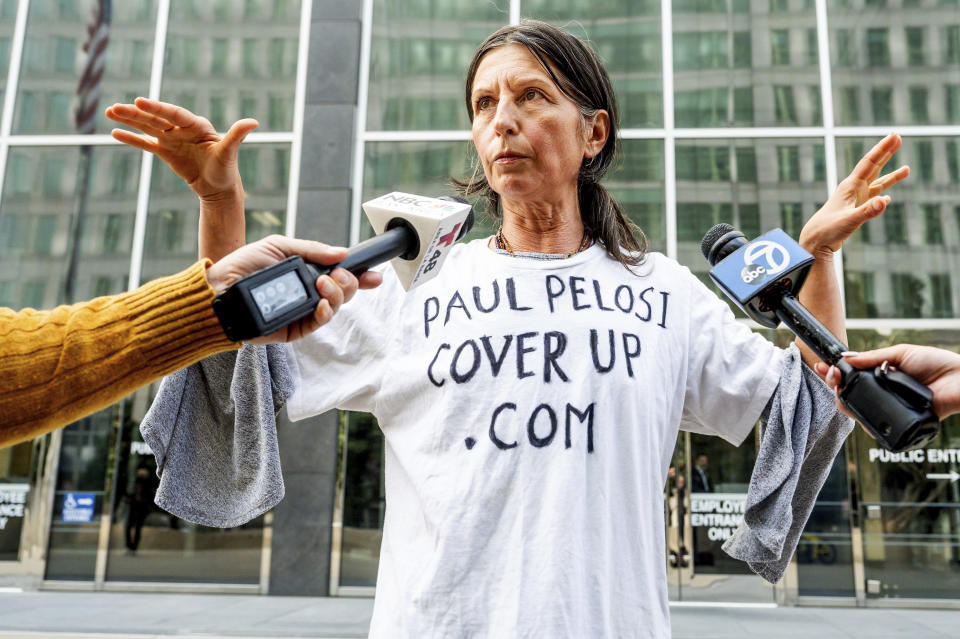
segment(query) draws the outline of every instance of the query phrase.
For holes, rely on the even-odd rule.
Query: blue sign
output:
[[[777,281],[814,261],[813,257],[781,229],[774,229],[743,246],[717,264],[710,272],[711,277],[731,297],[742,306],[753,298],[768,285]]]
[[[63,503],[61,519],[63,522],[86,523],[93,523],[96,497],[94,493],[66,493],[63,499]]]

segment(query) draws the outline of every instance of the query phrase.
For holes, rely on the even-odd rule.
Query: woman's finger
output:
[[[869,192],[869,196],[872,197],[879,194],[908,177],[910,172],[910,167],[905,165],[892,172],[877,179],[870,185]]]
[[[855,230],[859,228],[864,223],[882,214],[885,209],[891,200],[890,196],[884,195],[870,198],[865,202],[854,209],[849,215],[850,220]]]
[[[115,111],[112,116],[108,112],[107,114],[112,120],[138,130],[146,134],[157,138],[165,132],[165,129],[158,128],[141,120],[129,118],[119,114]]]
[[[866,154],[859,161],[848,178],[860,182],[872,183],[879,174],[885,164],[900,146],[901,142],[900,136],[896,134],[890,134],[879,142]]]
[[[163,118],[167,120],[174,125],[180,127],[189,127],[193,126],[199,122],[200,118],[185,108],[172,104],[145,98],[137,98],[135,101],[136,106],[143,110]]]
[[[145,137],[137,135],[125,130],[116,128],[111,131],[112,137],[120,142],[148,152],[156,154],[159,150],[157,143],[153,140]]]
[[[174,124],[164,118],[145,111],[134,105],[118,103],[108,107],[107,112],[108,117],[116,116],[120,118],[124,118],[131,121],[142,123],[160,131],[166,131],[174,128]]]
[[[900,365],[910,346],[909,344],[899,344],[870,351],[855,353],[845,356],[845,360],[858,369],[870,368],[881,365],[884,361],[888,361],[891,365],[898,366]]]
[[[235,157],[242,142],[249,133],[260,125],[256,120],[250,118],[246,118],[234,123],[222,139],[222,147],[225,154],[229,157]]]
[[[877,152],[874,162],[877,168],[873,177],[876,178],[880,171],[886,164],[901,146],[902,140],[898,134],[891,133],[875,145]]]

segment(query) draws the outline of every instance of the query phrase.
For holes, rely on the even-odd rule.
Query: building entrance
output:
[[[858,427],[855,437],[857,465],[856,483],[861,496],[860,517],[863,533],[864,594],[868,602],[901,599],[960,599],[960,419],[953,417],[943,422],[940,436],[924,449],[895,454],[883,450]]]
[[[264,516],[235,529],[217,529],[196,525],[163,511],[153,503],[157,487],[156,462],[152,452],[140,436],[139,426],[156,388],[143,389],[111,407],[71,425],[63,430],[51,521],[45,581],[82,581],[96,584],[142,582],[188,584],[248,584],[255,591],[261,588],[262,555],[264,551]]]
[[[757,451],[757,443],[752,437],[737,448],[718,438],[682,432],[675,450],[667,484],[666,504],[668,581],[670,600],[675,601],[701,601],[755,603],[773,603],[774,597],[773,588],[749,570],[746,564],[730,557],[721,550],[722,543],[730,537],[741,521],[750,477]]]

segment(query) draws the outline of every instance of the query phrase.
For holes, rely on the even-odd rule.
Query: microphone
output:
[[[939,418],[931,410],[933,395],[929,388],[903,372],[890,369],[885,364],[872,370],[857,369],[844,360],[841,354],[848,348],[796,299],[814,261],[812,256],[780,229],[775,229],[751,241],[729,224],[718,224],[708,231],[701,244],[701,250],[711,266],[710,278],[750,317],[766,328],[775,328],[782,322],[824,361],[839,368],[842,378],[838,393],[842,403],[883,447],[896,453],[923,446],[939,434]]]
[[[474,220],[472,206],[462,198],[433,198],[394,192],[362,204],[372,226],[379,234],[350,248],[347,258],[335,265],[319,265],[306,262],[299,256],[292,256],[240,279],[213,299],[213,309],[228,338],[234,341],[242,341],[270,334],[314,312],[320,300],[315,284],[319,277],[341,267],[358,276],[373,266],[390,260],[404,289],[409,290],[435,277],[455,242],[463,238],[472,227]]]

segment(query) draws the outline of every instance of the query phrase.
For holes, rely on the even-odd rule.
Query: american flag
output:
[[[83,47],[87,57],[77,89],[74,117],[77,130],[82,134],[91,134],[95,132],[96,119],[106,56],[106,48],[108,43],[111,14],[111,0],[97,0],[93,8],[92,22],[87,26],[88,38]]]

